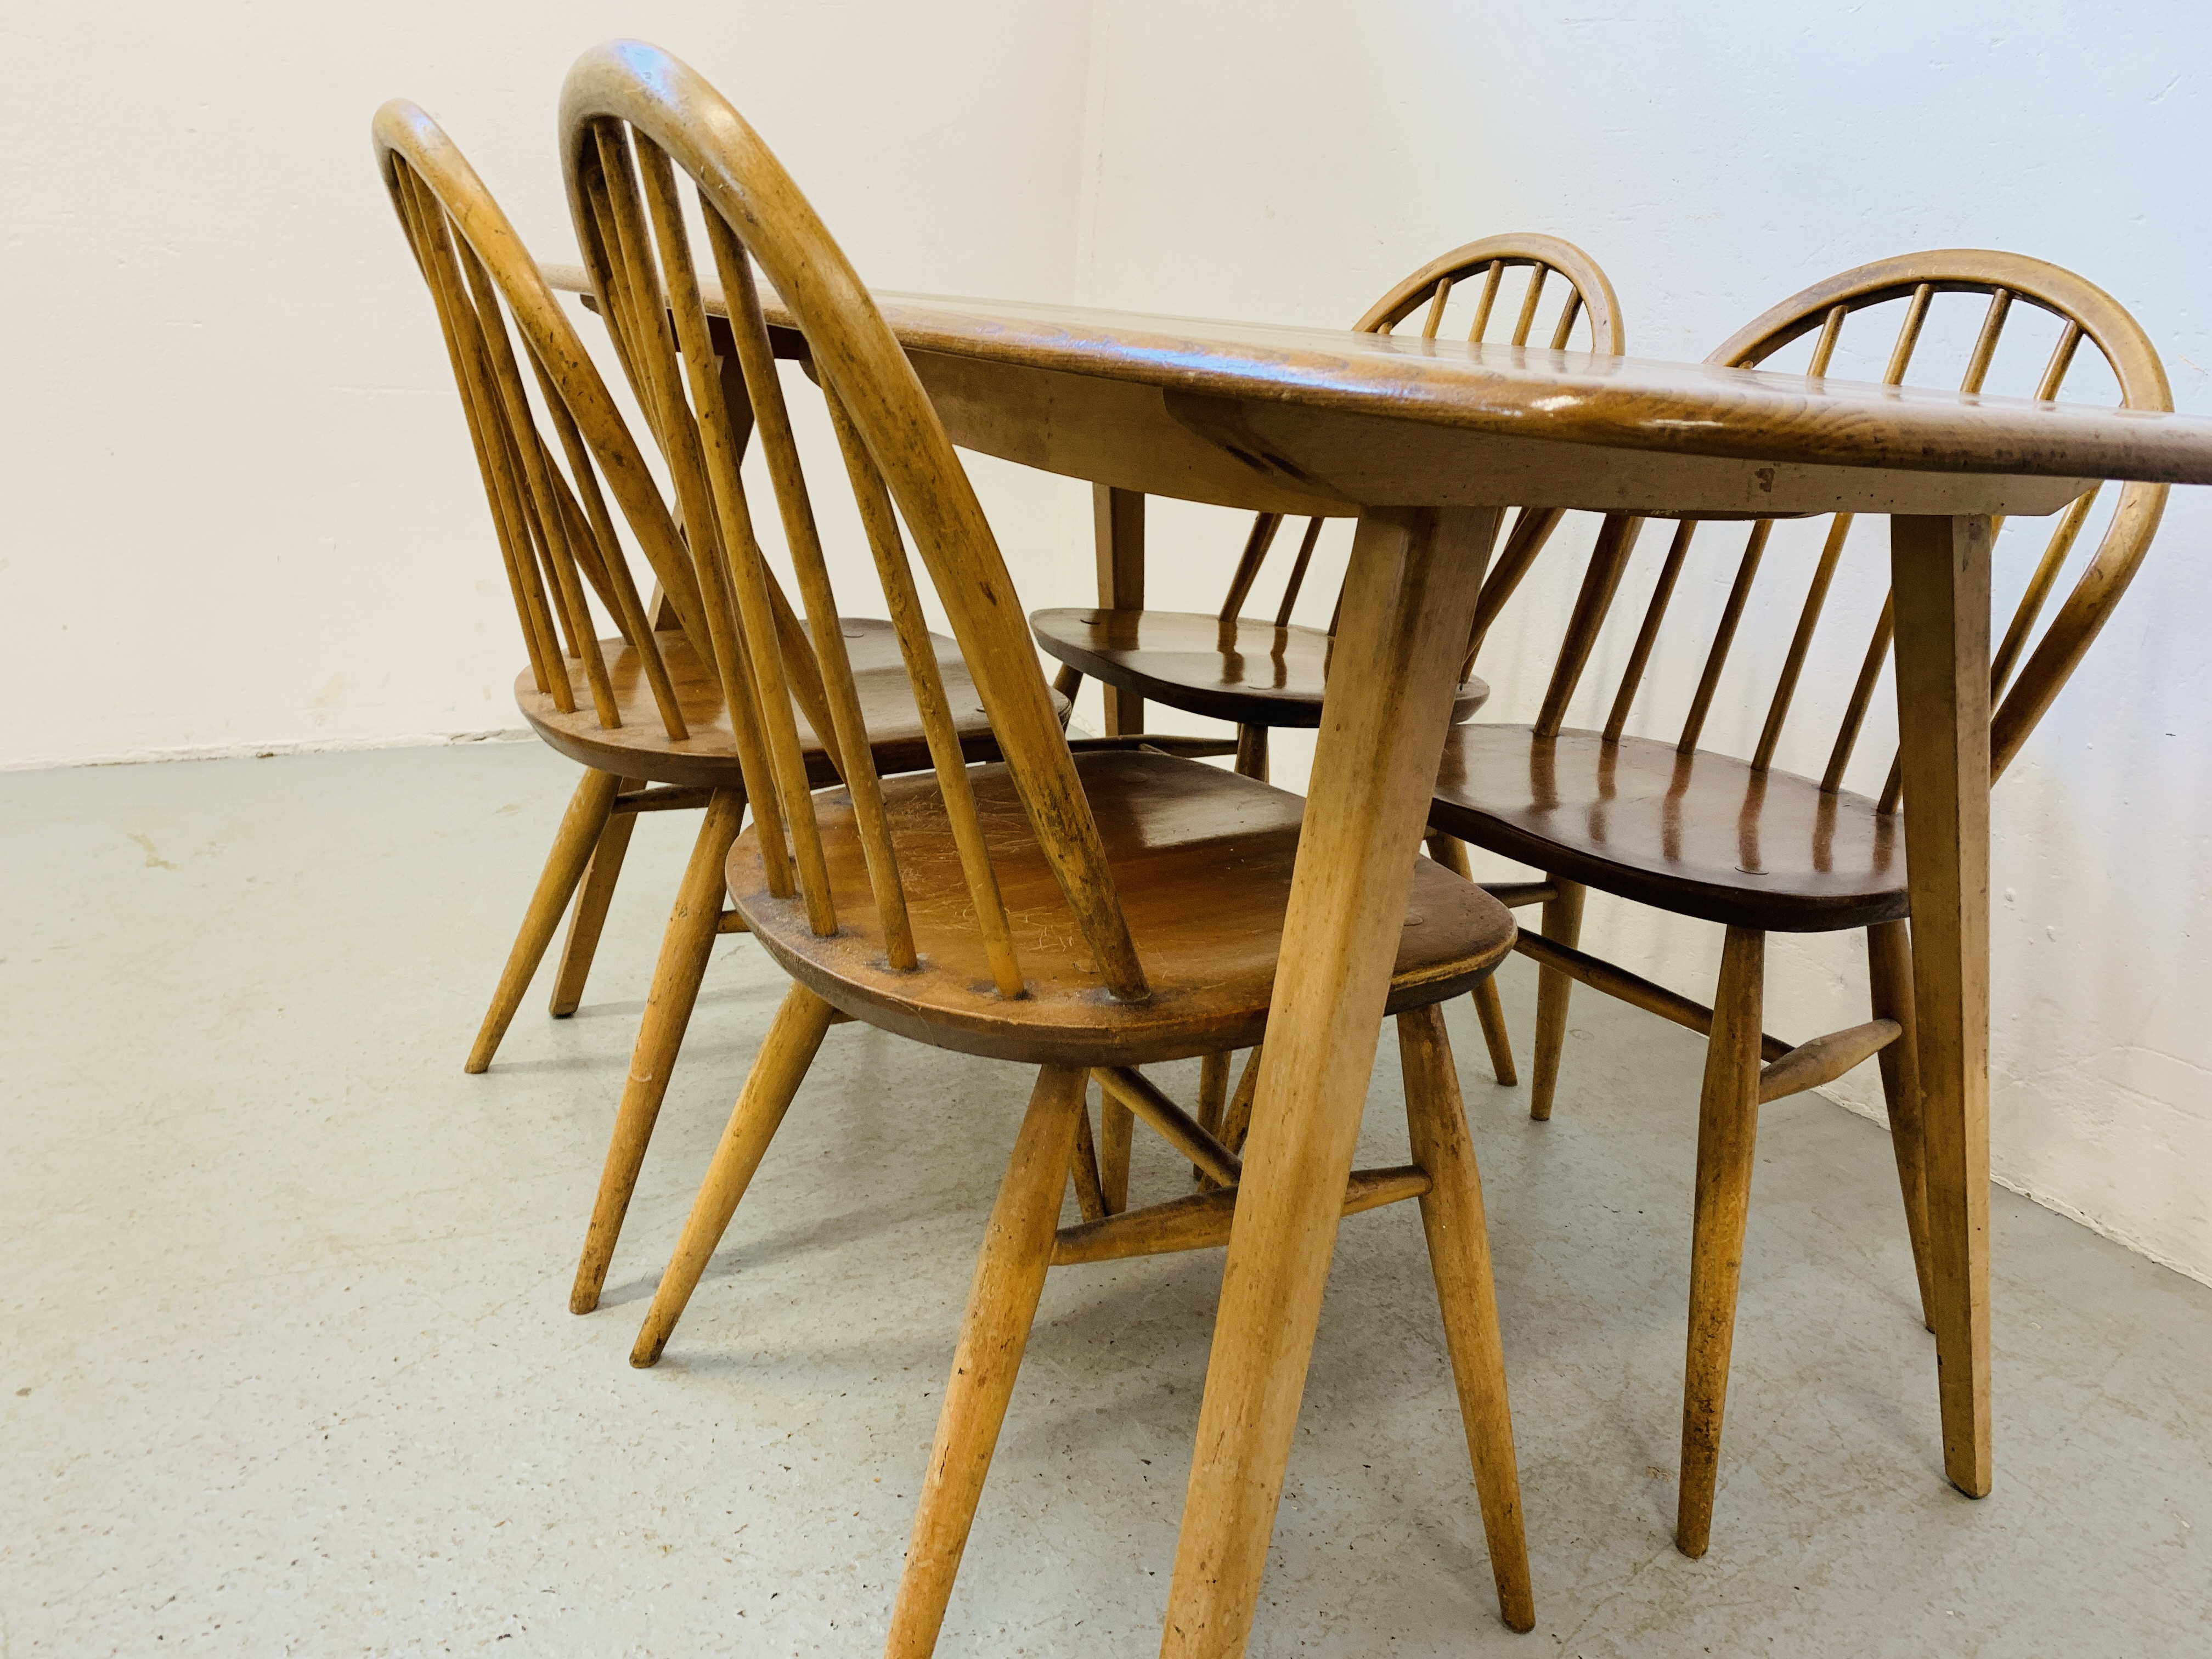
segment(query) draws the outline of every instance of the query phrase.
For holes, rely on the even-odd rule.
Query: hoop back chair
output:
[[[566,81],[560,125],[572,207],[588,274],[666,447],[720,659],[741,665],[727,692],[756,709],[763,741],[753,824],[732,846],[726,871],[734,906],[794,981],[752,1066],[632,1358],[656,1359],[793,1098],[834,1011],[927,1043],[1039,1068],[981,1253],[894,1617],[890,1651],[921,1655],[933,1646],[1048,1267],[1226,1242],[1238,1161],[1135,1068],[1256,1038],[1263,1027],[1303,803],[1256,781],[1146,750],[1072,751],[1030,639],[1012,577],[938,415],[857,275],[780,164],[734,109],[691,70],[655,48],[624,41],[587,52]],[[1473,886],[1437,868],[1415,888],[1425,926],[1407,929],[1394,987],[1420,1165],[1356,1176],[1348,1208],[1417,1195],[1424,1206],[1502,1605],[1516,1625],[1532,1619],[1477,1179],[1436,1005],[1493,969],[1512,934],[1507,913]],[[816,628],[812,642],[847,771],[842,788],[815,792],[799,762],[784,662],[723,382],[711,371],[708,264],[716,279],[808,617],[838,614],[775,356],[770,328],[803,336],[925,724],[933,769],[906,778],[878,777],[840,635]],[[1118,1216],[1103,1213],[1084,1096],[1093,1071],[1110,1079],[1176,1146],[1220,1176],[1224,1190]],[[1005,757],[992,765],[964,762],[921,620],[924,576],[948,616]],[[1086,1222],[1056,1228],[1071,1179]]]
[[[514,688],[520,708],[543,740],[585,767],[467,1066],[486,1069],[573,896],[575,909],[552,1001],[556,1017],[574,1010],[638,812],[705,808],[702,828],[670,919],[617,1117],[571,1305],[588,1312],[597,1297],[715,937],[739,921],[723,908],[723,862],[750,799],[769,786],[769,752],[725,597],[700,580],[701,566],[579,336],[504,214],[456,144],[416,106],[396,100],[378,111],[372,127],[379,166],[440,319],[529,659]],[[890,773],[929,765],[931,755],[895,630],[888,621],[843,617],[836,624],[876,767]],[[839,779],[838,728],[808,636],[770,571],[762,578],[787,672],[788,725],[805,777],[817,787]],[[952,642],[929,636],[963,754],[982,760],[998,752]],[[734,442],[744,445],[754,419],[733,360],[719,362]],[[617,513],[635,538],[665,598],[656,608],[642,599],[617,529]],[[615,636],[600,639],[591,599],[613,620]],[[672,613],[667,626],[648,621],[654,608]]]
[[[1056,688],[1071,696],[1086,673],[1100,680],[1109,696],[1109,725],[1115,730],[1135,730],[1145,699],[1237,723],[1237,769],[1249,776],[1266,776],[1267,731],[1275,726],[1312,728],[1319,726],[1332,632],[1291,621],[1326,519],[1308,520],[1271,623],[1243,615],[1284,520],[1281,514],[1257,514],[1218,614],[1095,606],[1038,611],[1030,620],[1039,644],[1065,664]],[[1626,349],[1619,304],[1606,273],[1582,250],[1558,238],[1523,233],[1477,240],[1433,260],[1399,283],[1353,325],[1357,331],[1386,335],[1417,311],[1423,312],[1421,338],[1437,338],[1456,288],[1480,281],[1468,340],[1482,342],[1495,319],[1513,313],[1510,344],[1525,348],[1540,316],[1550,277],[1559,277],[1561,297],[1547,334],[1550,349],[1565,349],[1582,325],[1591,353],[1618,356]],[[1506,538],[1499,568],[1524,572],[1561,514],[1547,509],[1522,513]],[[1471,679],[1462,684],[1453,708],[1455,721],[1468,719],[1487,697],[1487,686]],[[1498,306],[1508,271],[1524,271],[1518,305]]]
[[[1269,729],[1318,727],[1336,620],[1324,630],[1291,621],[1326,520],[1308,520],[1270,623],[1243,615],[1284,520],[1280,514],[1256,514],[1217,615],[1128,607],[1061,607],[1036,611],[1030,621],[1040,645],[1064,664],[1054,688],[1072,697],[1086,673],[1102,682],[1109,732],[1140,730],[1144,701],[1237,723],[1234,769],[1264,780],[1268,775]],[[1437,339],[1462,290],[1474,293],[1464,337],[1480,343],[1498,325],[1504,343],[1526,348],[1533,337],[1559,351],[1582,339],[1590,353],[1620,356],[1626,349],[1620,306],[1608,276],[1585,251],[1559,238],[1520,232],[1474,240],[1431,261],[1395,284],[1353,325],[1357,331],[1387,335],[1419,312],[1421,339]],[[1559,509],[1536,508],[1518,512],[1487,580],[1452,712],[1455,724],[1470,719],[1487,700],[1490,688],[1471,672],[1482,633],[1536,559],[1564,515]],[[1486,979],[1474,994],[1495,1075],[1502,1085],[1517,1080],[1495,983]],[[1228,1109],[1229,1054],[1208,1056],[1200,1073],[1200,1118],[1216,1127]],[[1464,849],[1449,836],[1431,836],[1430,852],[1462,877],[1469,873]],[[1112,540],[1127,530],[1110,516],[1121,506],[1103,510],[1101,562],[1113,557]],[[1115,1122],[1109,1121],[1105,1138],[1118,1144]]]
[[[1698,526],[1686,519],[1674,527],[1601,731],[1568,729],[1565,713],[1594,652],[1637,540],[1635,520],[1609,519],[1584,575],[1539,714],[1533,726],[1462,725],[1451,732],[1432,810],[1432,824],[1547,872],[1516,896],[1544,902],[1541,936],[1522,935],[1517,947],[1540,964],[1533,1115],[1551,1115],[1573,982],[1621,998],[1711,1036],[1702,1097],[1677,1544],[1692,1557],[1707,1548],[1759,1105],[1824,1085],[1877,1054],[1924,1313],[1932,1296],[1913,1010],[1899,770],[1893,758],[1877,798],[1843,786],[1893,642],[1893,600],[1885,596],[1839,708],[1819,780],[1774,766],[1845,546],[1851,515],[1835,515],[1811,570],[1748,761],[1700,746],[1772,532],[1771,520],[1751,522],[1683,721],[1672,740],[1627,735],[1627,726]],[[2108,365],[2125,408],[2168,410],[2171,394],[2157,356],[2139,326],[2112,297],[2069,271],[2013,253],[1951,250],[1904,256],[1847,271],[1781,303],[1723,343],[1709,361],[1752,368],[1811,334],[1810,374],[1827,373],[1848,318],[1886,306],[1901,311],[1882,380],[1905,384],[1938,295],[1974,295],[1985,302],[1958,385],[1981,392],[2008,319],[2039,311],[2057,331],[2033,395],[2057,398],[2086,340]],[[2041,622],[2102,486],[2056,517],[1992,659],[1991,777],[2002,775],[2084,656],[2146,555],[2164,508],[2166,484],[2123,486],[2103,538],[2039,635]],[[1765,933],[1866,929],[1872,1006],[1869,1022],[1792,1046],[1760,1031]],[[1727,927],[1717,999],[1709,1008],[1577,949],[1587,886]]]

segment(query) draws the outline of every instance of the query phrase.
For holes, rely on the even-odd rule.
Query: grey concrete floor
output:
[[[837,1028],[660,1368],[626,1366],[634,1329],[781,981],[748,939],[721,943],[600,1313],[571,1317],[565,1294],[659,930],[694,821],[646,820],[580,1015],[554,1023],[535,991],[489,1075],[464,1077],[464,1054],[574,770],[532,744],[26,774],[0,777],[0,1656],[489,1652],[555,1655],[877,1653],[975,1244],[1027,1088],[1017,1070]],[[1686,1033],[1584,994],[1555,1119],[1532,1125],[1522,1093],[1491,1085],[1464,1006],[1451,1014],[1488,1194],[1538,1601],[1534,1634],[1498,1625],[1415,1214],[1400,1206],[1346,1224],[1252,1645],[1256,1655],[2203,1654],[2212,1651],[2212,1292],[2002,1191],[1994,1195],[1996,1491],[1969,1503],[1942,1480],[1933,1382],[1882,1130],[1810,1096],[1765,1114],[1713,1552],[1689,1563],[1670,1547],[1698,1042]],[[1135,1656],[1155,1651],[1221,1261],[1217,1251],[1053,1275],[940,1652]],[[1395,1065],[1376,1073],[1362,1161],[1405,1158]],[[1139,1184],[1160,1195],[1184,1189],[1175,1159],[1140,1141]],[[1508,1011],[1526,1041],[1532,980],[1518,961],[1503,975]]]

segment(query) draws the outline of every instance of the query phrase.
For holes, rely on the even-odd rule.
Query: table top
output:
[[[1534,504],[1708,516],[1778,516],[1831,511],[2045,514],[2100,478],[2212,484],[2212,419],[1808,378],[1762,371],[1352,331],[1162,317],[1066,306],[878,292],[877,303],[939,404],[957,443],[1030,465],[1153,493],[1276,510],[1346,513],[1367,504]],[[571,292],[590,288],[581,267],[546,265],[548,280]],[[786,321],[769,295],[770,323]]]

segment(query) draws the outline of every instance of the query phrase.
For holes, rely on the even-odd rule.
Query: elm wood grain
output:
[[[1753,754],[1747,763],[1698,746],[1762,568],[1771,521],[1751,526],[1680,736],[1671,745],[1622,733],[1696,529],[1685,522],[1671,539],[1602,734],[1486,726],[1454,731],[1431,815],[1435,825],[1539,866],[1555,884],[1583,884],[1730,927],[1718,1013],[1573,950],[1571,920],[1519,947],[1543,963],[1532,1115],[1548,1117],[1565,1033],[1565,990],[1576,980],[1713,1034],[1701,1144],[1718,1164],[1700,1166],[1679,1545],[1696,1555],[1709,1543],[1741,1219],[1706,1226],[1708,1180],[1747,1185],[1749,1173],[1716,1175],[1749,1147],[1715,1106],[1714,1079],[1752,1077],[1761,1046],[1729,1022],[1729,997],[1753,999],[1765,933],[1867,927],[1874,1019],[1799,1045],[1756,1073],[1749,1105],[1820,1085],[1879,1053],[1923,1313],[1937,1337],[1947,1474],[1972,1496],[1988,1490],[1986,1254],[1987,787],[2078,665],[2149,549],[2166,487],[2136,482],[2123,491],[2103,538],[2049,623],[2038,629],[2087,515],[2089,494],[2075,501],[2050,532],[1994,662],[1989,643],[1990,518],[1893,516],[1892,583],[1851,684],[1820,782],[1773,769],[1784,726],[1805,699],[1804,672],[1853,518],[1839,513],[1804,584]],[[2020,256],[1950,250],[1882,262],[1820,283],[1756,320],[1714,354],[1724,364],[1755,363],[1816,330],[1809,368],[1825,373],[1848,318],[1876,307],[1901,307],[1884,380],[1897,386],[1911,373],[1937,294],[1974,295],[1987,302],[1960,383],[1962,394],[1979,395],[2008,318],[2040,309],[2061,325],[2035,391],[2055,398],[2086,340],[2106,359],[2130,413],[2171,405],[2163,369],[2140,329],[2111,298],[2073,274]],[[1839,787],[1893,641],[1903,748],[1879,801]],[[1622,574],[1600,539],[1545,706],[1555,723],[1577,686]],[[1938,987],[1925,993],[1903,919],[1939,906],[1941,945],[1929,947]],[[1934,828],[1896,814],[1908,769],[1925,775]],[[1941,863],[1916,877],[1905,867],[1908,842]],[[1921,1040],[1929,1018],[1943,1021],[1940,1047]],[[1633,520],[1609,520],[1618,550]]]
[[[1049,1255],[1054,1220],[1079,1145],[1084,1070],[1256,1040],[1297,904],[1291,875],[1304,805],[1261,783],[1139,749],[1077,755],[1067,745],[1004,562],[930,399],[844,257],[756,132],[684,64],[635,42],[587,52],[564,84],[560,132],[574,219],[596,297],[679,477],[703,577],[720,562],[742,625],[712,641],[734,714],[746,689],[729,666],[747,662],[763,695],[773,769],[744,769],[758,815],[726,866],[734,902],[757,937],[830,1007],[938,1044],[1020,1054],[1040,1065],[1039,1080],[981,1261],[893,1624],[892,1651],[922,1652],[933,1643]],[[751,267],[780,292],[829,410],[921,714],[932,771],[817,793],[796,786],[774,623],[730,443],[684,216],[670,207],[679,176],[696,186],[735,341],[774,343]],[[1374,894],[1405,946],[1378,957],[1369,1040],[1387,1003],[1415,1008],[1464,989],[1505,954],[1513,927],[1504,908],[1441,867],[1414,875],[1410,840]],[[768,1067],[719,1152],[641,1351],[649,1355],[780,1110],[794,1060]],[[1486,555],[1497,514],[1408,516],[1419,570],[1395,608],[1433,612],[1438,592],[1470,591],[1422,649],[1441,661],[1462,650],[1474,594],[1455,557]],[[909,531],[961,648],[1005,761],[966,765],[945,711],[904,539]],[[1391,734],[1448,719],[1449,699],[1416,695],[1362,710]],[[815,653],[830,709],[856,703],[846,653],[832,641]],[[795,456],[768,468],[786,521],[810,507]],[[1349,661],[1392,657],[1398,645],[1355,615]],[[1402,764],[1390,772],[1389,803],[1410,812],[1427,780]],[[895,889],[912,930],[911,965],[900,966],[896,921],[881,896]],[[1486,1443],[1511,1447],[1502,1391],[1492,1392]],[[872,771],[867,745],[841,743],[846,769]],[[803,823],[781,866],[779,830]]]
[[[671,741],[657,729],[630,723],[612,730],[599,728],[589,715],[562,714],[520,678],[516,686],[517,705],[544,741],[582,764],[664,783],[703,788],[743,787],[730,718],[714,675],[681,635],[663,635],[662,652],[690,735]],[[878,768],[885,774],[921,769],[932,764],[927,743],[893,625],[882,619],[840,617]],[[999,752],[973,684],[952,641],[931,636],[963,752],[973,760],[995,759]],[[618,707],[629,711],[647,696],[635,652],[611,640],[605,651],[608,673]],[[793,708],[794,727],[809,782],[819,788],[842,780],[802,711]]]
[[[1569,728],[1550,740],[1534,738],[1529,726],[1479,723],[1453,728],[1439,771],[1431,822],[1458,837],[1547,871],[1547,879],[1588,884],[1680,915],[1769,931],[1813,932],[1869,926],[1900,918],[1909,907],[1903,828],[1897,816],[1880,814],[1873,799],[1844,791],[1823,792],[1817,781],[1704,750],[1682,756],[1673,743],[1628,737],[1608,745],[1599,732]],[[1557,931],[1547,912],[1545,936],[1575,944],[1573,933]]]
[[[1006,767],[974,767],[969,774],[1024,962],[1027,994],[1009,1001],[993,993],[962,896],[950,886],[909,896],[923,969],[899,974],[884,966],[842,791],[816,795],[842,927],[837,938],[817,940],[790,903],[769,893],[750,831],[731,850],[728,890],[757,939],[793,977],[855,1018],[938,1047],[1028,1063],[1138,1066],[1251,1046],[1263,1035],[1303,816],[1309,808],[1301,798],[1218,769],[1142,751],[1079,754],[1076,762],[1114,865],[1125,914],[1153,988],[1146,1002],[1121,1004],[1099,994],[1097,975],[1039,849]],[[1390,973],[1389,1012],[1460,994],[1494,969],[1513,943],[1510,916],[1480,890],[1427,860],[1419,860]],[[905,868],[933,875],[951,860],[944,810],[933,778],[918,775],[886,781],[886,798]]]
[[[881,294],[875,302],[962,447],[1141,492],[1294,514],[1412,503],[1442,489],[1455,506],[1529,501],[1647,516],[1785,516],[1838,511],[2038,514],[2058,511],[2098,478],[2212,483],[2212,422],[2197,416],[1826,380],[1751,369],[1323,330],[1169,319],[1053,305]],[[1278,417],[1308,446],[1334,440],[1363,467],[1340,489],[1318,468],[1302,483],[1279,464],[1297,453],[1237,455],[1199,430],[1240,409],[1261,438]]]
[[[1106,684],[1193,713],[1260,727],[1317,728],[1330,649],[1330,638],[1323,629],[1296,624],[1280,625],[1246,619],[1226,623],[1198,613],[1091,607],[1042,609],[1030,616],[1031,627],[1048,653]],[[1461,684],[1452,706],[1455,720],[1470,718],[1490,696],[1487,683],[1474,678]]]

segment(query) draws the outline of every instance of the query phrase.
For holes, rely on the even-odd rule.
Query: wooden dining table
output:
[[[1665,517],[1750,519],[1845,513],[1890,515],[1898,699],[1943,1464],[1952,1485],[1976,1498],[1992,1487],[1989,1276],[1989,788],[1992,518],[2049,515],[2101,479],[2212,484],[2212,420],[1522,348],[886,293],[875,297],[958,446],[1094,484],[1103,605],[1141,605],[1142,498],[1154,495],[1256,511],[1357,517],[1170,1592],[1163,1655],[1237,1655],[1249,1638],[1384,1012],[1386,989],[1478,592],[1506,507],[1550,507]],[[584,289],[580,270],[548,267],[556,287]],[[771,304],[781,351],[804,353]]]

